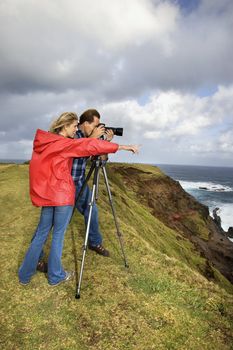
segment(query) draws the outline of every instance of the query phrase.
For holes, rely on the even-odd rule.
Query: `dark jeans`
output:
[[[98,215],[98,209],[96,205],[96,203],[94,203],[92,211],[92,215],[91,219],[89,235],[89,241],[88,239],[89,244],[95,246],[102,243],[102,236],[99,230]],[[91,200],[91,191],[88,186],[86,186],[81,196],[76,204],[76,207],[80,213],[84,216],[86,226],[87,226],[89,210],[89,204]],[[76,185],[76,198],[77,198],[79,191],[80,193],[81,186]]]

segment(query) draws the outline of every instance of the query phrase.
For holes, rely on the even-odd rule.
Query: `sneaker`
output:
[[[64,282],[71,280],[74,276],[75,275],[74,271],[68,272],[69,271],[65,271],[66,275],[65,278],[58,282],[54,284],[50,283],[48,284],[51,286],[56,286]]]
[[[41,260],[41,261],[38,262],[37,267],[37,271],[44,273],[47,273],[48,271],[48,264],[45,262]]]
[[[25,286],[29,284],[30,282],[31,281],[25,282],[23,282],[19,280],[19,283],[23,286]]]
[[[109,257],[110,255],[109,251],[106,249],[100,244],[95,246],[89,245],[89,249],[95,251],[96,253],[105,257]]]

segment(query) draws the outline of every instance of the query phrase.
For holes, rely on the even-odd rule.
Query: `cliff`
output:
[[[149,209],[150,213],[166,225],[178,233],[176,240],[187,239],[194,245],[196,252],[205,258],[205,264],[201,266],[197,265],[198,270],[208,279],[215,279],[214,268],[218,270],[233,284],[233,243],[229,240],[224,232],[215,222],[209,214],[208,208],[196,201],[196,199],[183,190],[178,181],[175,181],[161,172],[158,168],[138,165],[137,166],[113,165],[111,169],[121,175],[125,186],[125,190],[133,190],[140,202]]]

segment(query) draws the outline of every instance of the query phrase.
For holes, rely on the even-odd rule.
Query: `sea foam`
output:
[[[205,200],[203,196],[204,192],[232,192],[233,188],[229,186],[218,184],[211,182],[201,182],[183,181],[179,181],[183,189],[192,195],[200,202],[208,206],[209,208],[210,214],[213,218],[213,211],[217,206],[219,209],[218,214],[221,218],[221,224],[224,231],[228,231],[228,227],[233,226],[233,203],[224,203],[216,199],[209,198]]]
[[[220,192],[229,192],[233,191],[233,188],[232,188],[229,186],[218,184],[211,182],[201,182],[183,181],[179,181],[182,187],[186,190],[199,190],[203,191]]]

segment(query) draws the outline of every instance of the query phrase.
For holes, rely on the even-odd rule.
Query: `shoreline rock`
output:
[[[229,227],[227,233],[227,234],[229,238],[233,238],[233,227]]]

